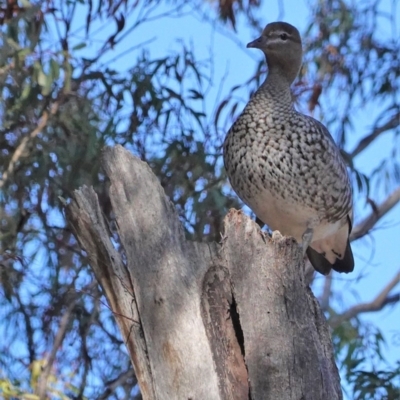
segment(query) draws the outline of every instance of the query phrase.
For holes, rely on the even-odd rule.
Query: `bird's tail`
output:
[[[333,264],[325,258],[324,254],[318,252],[309,246],[307,250],[307,255],[309,259],[315,270],[319,272],[324,275],[328,275],[332,268],[333,269],[338,272],[345,273],[349,273],[353,271],[354,267],[354,260],[352,252],[349,241],[347,239],[347,244],[344,256],[341,258],[336,258],[336,260]]]

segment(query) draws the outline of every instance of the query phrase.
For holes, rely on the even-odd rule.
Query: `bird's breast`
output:
[[[248,199],[247,204],[254,212],[260,220],[261,220],[273,230],[279,230],[284,236],[293,236],[300,244],[302,241],[302,237],[307,228],[313,228],[313,241],[322,239],[332,234],[338,230],[344,221],[327,221],[321,214],[317,213],[315,209],[309,207],[303,203],[278,198],[271,191],[264,189],[259,192],[257,196],[254,196]]]
[[[351,193],[346,170],[338,152],[329,147],[330,142],[318,136],[318,132],[306,126],[306,122],[289,119],[280,122],[278,117],[269,116],[270,121],[265,117],[263,121],[245,114],[236,122],[227,136],[224,146],[224,162],[232,187],[238,195],[255,213],[258,217],[272,229],[276,229],[299,240],[310,222],[316,226],[326,221],[328,231],[351,210]]]

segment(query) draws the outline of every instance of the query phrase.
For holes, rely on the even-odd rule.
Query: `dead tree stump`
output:
[[[276,235],[271,239],[251,220],[240,211],[231,210],[224,221],[225,228],[221,244],[198,243],[187,241],[176,212],[149,166],[119,146],[103,150],[103,167],[111,183],[109,193],[126,262],[111,240],[111,234],[93,188],[84,187],[74,192],[72,201],[66,208],[67,217],[82,247],[88,255],[91,267],[109,302],[130,355],[144,400],[224,400],[228,399],[277,400],[331,400],[342,399],[339,374],[335,364],[329,329],[316,300],[304,280],[304,266],[301,252],[294,239]]]

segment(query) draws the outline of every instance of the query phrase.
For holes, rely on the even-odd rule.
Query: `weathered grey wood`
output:
[[[231,211],[225,224],[225,237],[222,255],[230,271],[233,293],[237,306],[244,338],[244,350],[252,396],[256,399],[263,399],[267,392],[269,399],[284,398],[288,400],[309,399],[341,399],[341,393],[336,366],[333,359],[328,328],[319,311],[319,306],[311,292],[304,284],[304,269],[302,251],[293,238],[286,238],[275,234],[272,240],[257,228],[254,223],[241,213],[235,211]]]
[[[176,212],[149,167],[118,145],[104,150],[103,166],[110,180],[110,198],[118,227],[118,231],[127,261],[126,266],[110,241],[110,236],[93,189],[84,188],[75,192],[73,200],[67,208],[67,217],[88,256],[96,276],[103,288],[122,332],[145,400],[181,399],[185,400],[242,399],[295,399],[297,400],[342,399],[337,369],[334,362],[329,330],[317,303],[304,281],[303,263],[301,254],[296,243],[288,238],[277,237],[272,240],[263,234],[256,224],[240,212],[231,211],[225,219],[225,232],[222,245],[187,242]]]
[[[249,387],[248,376],[243,351],[243,338],[240,332],[240,323],[236,314],[229,270],[221,264],[211,266],[207,272],[203,283],[202,304],[203,319],[213,355],[216,373],[219,380],[219,389],[223,399],[241,400],[249,398]]]
[[[154,399],[154,391],[146,344],[143,333],[139,315],[134,297],[133,285],[131,281],[126,267],[123,263],[120,255],[115,249],[110,239],[110,234],[101,211],[96,193],[90,188],[84,187],[74,193],[73,200],[66,210],[67,217],[82,247],[87,253],[91,267],[97,280],[104,290],[110,307],[112,309],[131,358],[140,387],[144,399]]]

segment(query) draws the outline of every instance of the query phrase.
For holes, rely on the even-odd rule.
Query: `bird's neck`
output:
[[[269,93],[272,97],[278,99],[282,102],[290,104],[292,103],[291,91],[290,89],[291,81],[286,78],[286,77],[282,75],[281,71],[279,70],[270,69],[268,72],[267,78],[261,86],[260,91]]]

